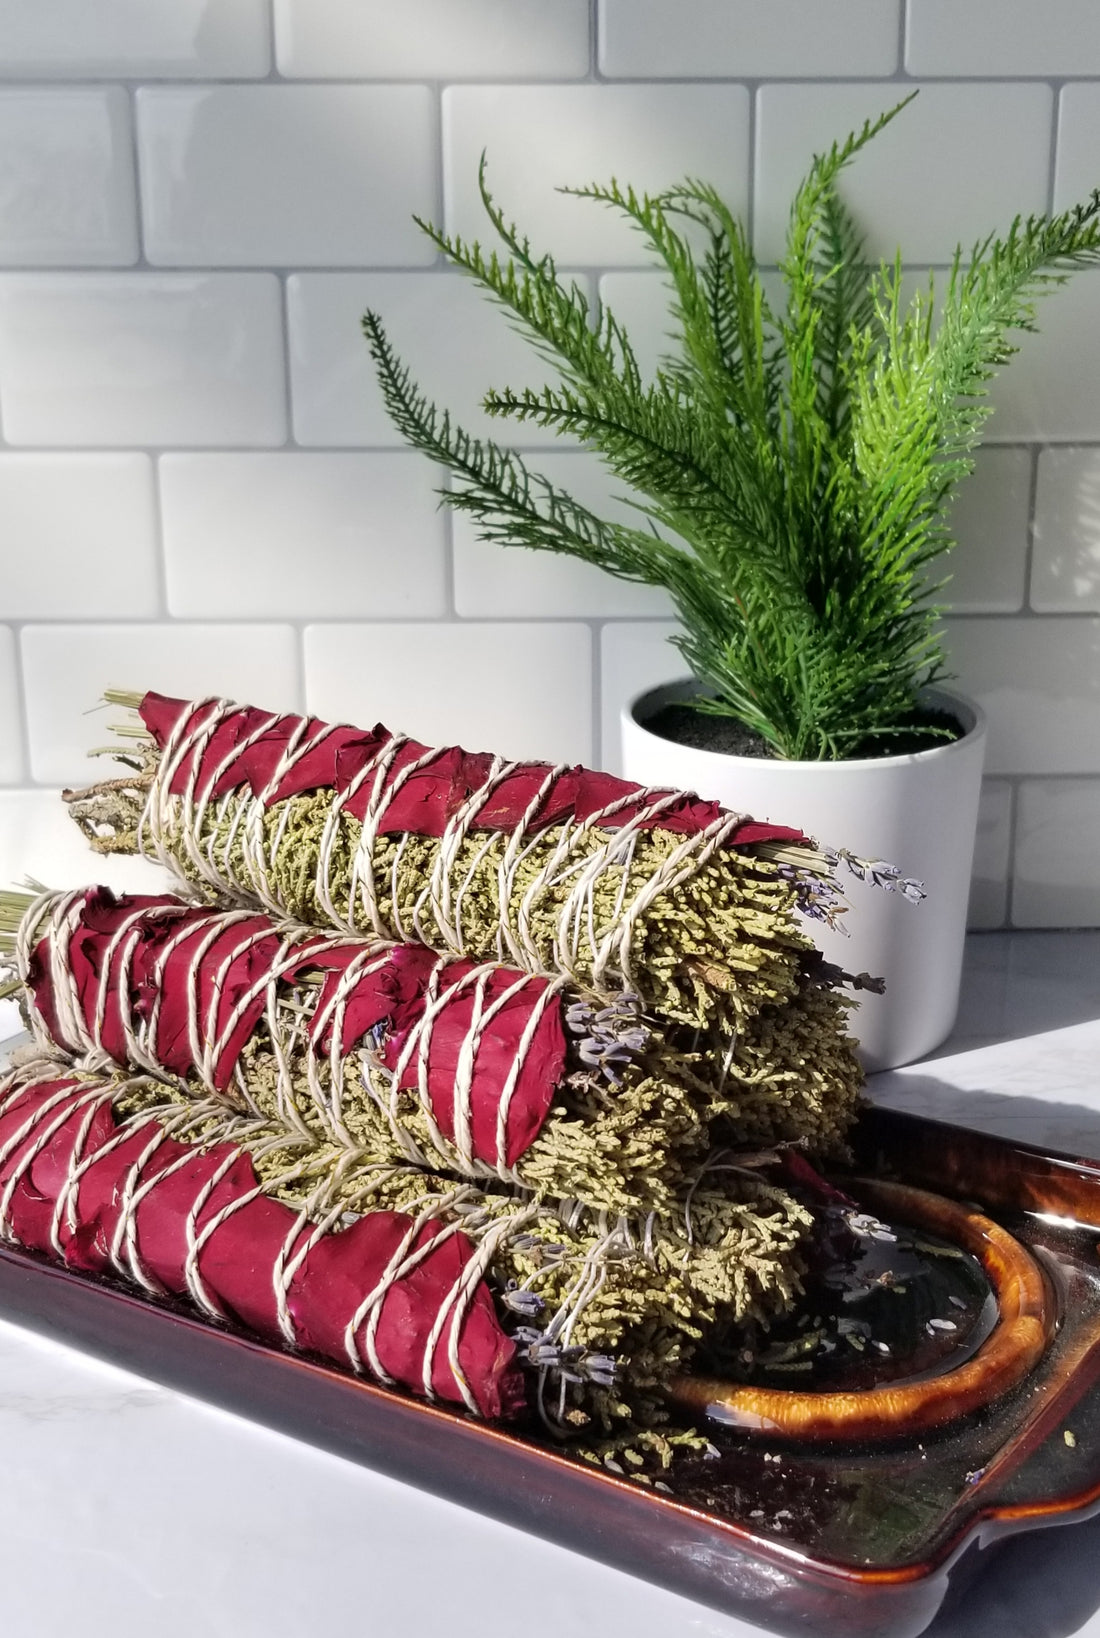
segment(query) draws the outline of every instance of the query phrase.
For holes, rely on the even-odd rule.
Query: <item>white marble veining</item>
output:
[[[377,1638],[443,1630],[456,1638],[751,1638],[759,1629],[707,1609],[0,1322],[0,1576],[6,1638],[148,1638],[313,1638],[313,1634],[352,1630]],[[1037,932],[972,936],[960,1020],[950,1042],[922,1063],[875,1078],[870,1092],[880,1102],[1083,1153],[1100,1156],[1100,934]],[[963,1600],[930,1627],[927,1638],[1100,1638],[1100,1520],[1027,1534],[991,1556]]]

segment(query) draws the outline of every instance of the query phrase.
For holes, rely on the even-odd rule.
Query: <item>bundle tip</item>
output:
[[[103,692],[103,701],[108,704],[135,710],[139,708],[145,696],[143,692],[137,692],[129,690],[107,688]]]

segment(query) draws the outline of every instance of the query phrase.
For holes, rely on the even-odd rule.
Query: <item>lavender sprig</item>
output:
[[[780,876],[794,883],[798,908],[807,918],[821,922],[832,928],[845,931],[840,921],[848,907],[835,883],[785,864],[778,867]]]
[[[627,993],[598,1008],[592,1002],[581,1000],[573,1002],[565,1010],[566,1027],[578,1038],[576,1053],[583,1066],[602,1074],[610,1083],[620,1084],[624,1070],[646,1050],[651,1034],[642,1021],[640,997]]]
[[[845,848],[835,849],[824,849],[824,855],[832,868],[843,862],[850,873],[863,882],[888,892],[898,891],[911,903],[920,903],[927,895],[924,883],[916,879],[904,877],[898,867],[881,860],[865,860],[855,855]]]
[[[501,1300],[510,1311],[526,1318],[535,1318],[545,1309],[544,1300],[536,1293],[528,1289],[519,1287],[515,1280],[509,1280],[501,1293]]]
[[[520,1344],[519,1355],[520,1363],[528,1368],[551,1371],[562,1381],[575,1384],[588,1383],[606,1389],[614,1386],[617,1370],[615,1360],[609,1355],[590,1352],[581,1346],[563,1346],[553,1339],[549,1331],[541,1332],[529,1327],[519,1327],[511,1335]]]

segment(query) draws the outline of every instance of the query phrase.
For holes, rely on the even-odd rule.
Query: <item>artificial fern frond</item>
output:
[[[720,539],[732,536],[740,549],[751,548],[767,554],[771,544],[764,519],[754,515],[745,503],[752,497],[736,485],[720,486],[692,454],[661,433],[671,422],[658,395],[652,416],[636,415],[633,427],[618,420],[613,410],[603,410],[571,390],[546,387],[537,393],[530,389],[514,392],[489,390],[483,402],[485,410],[492,416],[506,416],[577,437],[598,449],[617,476],[640,493],[651,496],[663,508],[673,508],[681,518],[690,518],[703,533],[696,547],[704,555],[708,549],[706,531]]]
[[[900,264],[882,270],[874,285],[878,316],[889,334],[889,350],[858,378],[853,417],[853,443],[863,524],[876,546],[876,563],[896,563],[909,572],[940,552],[948,538],[942,515],[946,498],[973,466],[973,452],[989,414],[988,383],[1015,351],[1011,332],[1035,328],[1037,298],[1066,281],[1072,268],[1100,261],[1100,190],[1089,201],[1055,218],[1016,219],[1003,241],[991,237],[976,245],[967,263],[956,252],[938,330],[933,333],[934,290],[919,291],[904,305]]]
[[[939,559],[952,543],[946,512],[989,414],[988,383],[1015,350],[1014,332],[1035,328],[1037,301],[1083,264],[1100,261],[1100,194],[1055,218],[1031,217],[955,256],[937,325],[933,285],[906,297],[900,260],[869,270],[859,229],[837,189],[844,168],[906,106],[903,102],[815,158],[794,200],[781,268],[787,296],[782,310],[769,302],[747,231],[710,184],[691,178],[654,196],[615,182],[563,190],[618,212],[641,235],[668,282],[675,350],[646,382],[626,329],[605,303],[593,314],[584,287],[559,275],[551,255],[537,253],[491,197],[483,158],[478,177],[482,201],[503,253],[420,224],[443,255],[478,283],[555,372],[542,390],[490,390],[483,403],[491,415],[568,434],[601,457],[649,529],[603,520],[493,440],[472,438],[432,405],[395,354],[375,314],[363,321],[388,411],[407,441],[450,471],[444,502],[473,516],[483,539],[570,555],[626,579],[666,588],[684,625],[675,642],[702,686],[702,708],[736,715],[784,757],[840,757],[884,746],[909,729],[919,688],[946,675],[938,627]]]
[[[368,310],[363,319],[364,332],[377,369],[386,408],[408,443],[449,469],[459,487],[438,492],[453,509],[469,511],[479,519],[481,537],[538,547],[573,556],[637,582],[682,589],[686,597],[694,569],[687,555],[653,533],[605,522],[539,474],[532,473],[519,455],[488,440],[475,439],[453,424],[447,412],[438,413],[413,381],[409,369],[397,359],[378,315]]]
[[[691,178],[663,195],[667,210],[686,215],[707,231],[710,240],[701,271],[709,324],[684,337],[697,372],[704,380],[713,373],[725,386],[725,409],[732,419],[759,435],[775,435],[784,357],[775,333],[776,325],[760,279],[756,260],[745,226],[737,220],[712,186]]]

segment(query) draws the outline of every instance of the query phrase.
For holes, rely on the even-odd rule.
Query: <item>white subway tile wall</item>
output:
[[[136,93],[137,136],[146,255],[155,266],[291,266],[426,265],[436,253],[411,220],[411,213],[430,214],[434,205],[434,99],[426,86],[313,86],[308,85],[143,88]]]
[[[589,0],[462,0],[404,0],[397,6],[390,0],[274,0],[277,64],[287,78],[387,80],[563,80],[587,78],[590,59]]]
[[[10,627],[0,625],[0,698],[4,704],[3,717],[0,721],[0,777],[5,783],[18,784],[24,775],[24,763],[19,720],[21,714],[19,704],[18,665],[14,635]]]
[[[1019,353],[992,383],[990,398],[996,409],[989,433],[999,441],[1038,444],[1068,442],[1087,443],[1100,436],[1100,269],[1089,268],[1075,272],[1070,283],[1042,300],[1038,310],[1039,333],[1018,336]],[[1096,169],[1100,180],[1100,152]]]
[[[471,238],[485,234],[486,221],[478,190],[479,158],[486,153],[488,186],[509,219],[519,221],[538,255],[550,249],[564,267],[575,263],[644,266],[648,259],[640,234],[602,203],[561,193],[561,187],[582,188],[616,179],[652,193],[690,175],[711,179],[736,211],[743,211],[748,202],[750,125],[750,95],[739,84],[593,84],[556,86],[458,86],[443,91],[443,180],[447,228]]]
[[[284,444],[287,429],[283,330],[279,282],[271,273],[0,274],[0,425],[8,443],[18,446],[81,447],[234,445],[269,446]]]
[[[305,633],[306,698],[310,711],[328,719],[404,726],[426,744],[464,742],[470,750],[493,750],[515,759],[528,757],[558,762],[590,762],[593,756],[591,631],[586,624],[548,621],[485,623],[467,621],[451,623],[336,624],[307,626]]]
[[[31,773],[38,783],[71,785],[89,782],[88,751],[109,742],[108,725],[120,715],[116,708],[98,705],[105,688],[148,690],[188,698],[212,693],[258,700],[276,710],[301,709],[300,656],[295,630],[289,625],[198,623],[169,623],[24,625],[21,634],[23,681],[31,749]]]
[[[975,929],[994,929],[1003,925],[1006,912],[1013,815],[1013,788],[1005,782],[989,779],[984,782],[980,801],[969,909],[969,925]]]
[[[601,738],[604,765],[612,772],[621,772],[620,718],[623,707],[645,689],[685,674],[687,669],[670,641],[678,629],[672,619],[645,622],[609,621],[602,629],[600,657],[600,684],[602,711]]]
[[[77,888],[90,882],[89,848],[68,814],[59,788],[40,787],[6,792],[0,811],[0,878],[6,883],[18,883],[27,877],[56,889]],[[119,891],[153,891],[170,886],[170,877],[145,861],[125,856],[95,856],[94,879]],[[14,1015],[0,1015],[0,1029],[7,1023],[9,1035],[22,1027]]]
[[[2,598],[5,616],[19,620],[155,618],[162,614],[160,551],[155,474],[150,456],[131,452],[76,453],[0,452],[0,536],[6,543]]]
[[[186,618],[333,618],[345,615],[350,606],[394,618],[441,618],[446,611],[445,531],[435,492],[439,477],[430,462],[414,451],[357,453],[165,454],[160,467],[169,614]]]
[[[919,88],[919,97],[849,170],[846,187],[876,255],[901,249],[916,276],[1018,214],[1069,204],[1100,183],[1100,11],[1086,0],[712,0],[289,0],[0,0],[0,527],[8,546],[0,608],[0,874],[73,882],[93,873],[128,886],[134,868],[85,859],[56,790],[91,773],[85,752],[104,742],[112,713],[93,709],[104,685],[230,694],[504,751],[619,766],[618,713],[626,697],[681,670],[667,598],[569,561],[481,542],[469,518],[438,506],[444,474],[405,449],[386,412],[359,324],[365,308],[378,312],[421,387],[472,431],[528,452],[533,468],[607,514],[631,519],[627,493],[574,445],[532,425],[489,419],[480,406],[488,387],[540,387],[554,371],[435,249],[412,215],[493,244],[477,191],[478,158],[486,149],[488,186],[533,244],[624,319],[650,372],[672,321],[641,238],[604,207],[554,190],[613,178],[653,190],[690,173],[710,179],[748,220],[763,258],[778,256],[792,188],[811,153]],[[1100,819],[1100,269],[1042,301],[1037,333],[994,383],[990,441],[956,507],[948,636],[960,682],[986,705],[992,729],[970,911],[975,927],[1100,924],[1095,837]]]
[[[482,296],[469,278],[456,272],[413,272],[370,274],[325,273],[292,275],[287,282],[291,383],[295,438],[304,445],[404,447],[404,440],[387,413],[362,330],[363,313],[371,309],[383,318],[387,335],[425,394],[449,408],[471,434],[514,444],[520,440],[504,421],[491,419],[480,407],[489,387],[541,388],[555,373]],[[562,440],[552,431],[526,425],[520,438],[524,447],[560,447]],[[595,283],[581,274],[578,279],[591,303]]]
[[[1100,925],[1100,857],[1095,842],[1100,829],[1100,783],[1082,780],[1024,780],[1019,787],[1013,919],[1017,925],[1046,927],[1082,924]]]
[[[1079,196],[1071,190],[1079,186],[1085,195],[1095,187],[1095,158],[1100,130],[1100,83],[1076,82],[1063,87],[1059,100],[1054,196],[1055,208],[1062,209],[1073,205]]]
[[[740,0],[734,4],[697,0],[604,0],[599,9],[599,68],[608,78],[653,79],[841,76],[890,75],[897,67],[900,0],[832,0],[826,8],[816,0]]]
[[[1029,522],[1033,477],[1033,455],[1028,449],[987,446],[979,449],[974,472],[962,486],[951,512],[951,527],[958,543],[946,567],[933,565],[932,577],[951,576],[943,597],[952,609],[966,613],[1011,613],[1023,608],[1026,598]]]
[[[870,254],[892,259],[899,245],[906,262],[947,263],[960,242],[970,245],[993,229],[1005,230],[1016,215],[1040,211],[1047,205],[1054,96],[1049,86],[1040,82],[899,84],[873,83],[766,84],[758,93],[756,126],[755,245],[763,260],[777,261],[782,250],[791,199],[811,155],[918,90],[917,98],[859,157],[845,177],[845,195],[866,233]]]
[[[453,519],[454,543],[455,604],[459,616],[486,617],[562,617],[667,616],[672,613],[669,598],[663,590],[617,579],[580,560],[523,548],[506,548],[478,537],[476,521],[468,514],[458,512]],[[607,472],[601,462],[587,451],[539,454],[536,464],[541,475],[599,515],[633,528],[643,520],[630,499],[630,492]]]
[[[908,73],[962,78],[1049,75],[1053,77],[1100,74],[1100,12],[1091,0],[1046,0],[1038,7],[1030,0],[908,0],[905,57]]]
[[[987,774],[1100,774],[1100,618],[1021,617],[997,619],[952,618],[948,623],[948,647],[962,687],[984,707],[990,719],[986,766]]]
[[[0,0],[0,76],[50,79],[149,78],[264,77],[271,66],[269,0],[171,0],[171,4],[117,0]]]
[[[83,88],[15,89],[0,91],[0,198],[4,206],[0,223],[0,266],[125,266],[137,261],[138,245],[129,98],[119,86]]]
[[[1038,458],[1038,482],[1033,530],[1032,607],[1043,613],[1100,613],[1100,448],[1062,447],[1042,450]]]

